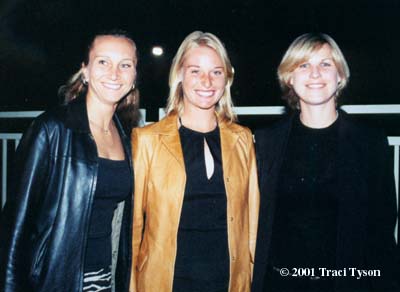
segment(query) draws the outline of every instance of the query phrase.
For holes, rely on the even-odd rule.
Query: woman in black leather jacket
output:
[[[131,261],[131,235],[133,175],[129,141],[115,113],[117,108],[127,106],[137,108],[137,93],[135,86],[137,56],[135,42],[122,32],[114,31],[96,35],[88,48],[87,56],[80,69],[63,89],[67,104],[45,113],[36,119],[23,137],[17,151],[16,172],[13,178],[13,188],[1,217],[0,234],[0,291],[8,292],[23,291],[85,291],[91,287],[91,291],[128,291]]]

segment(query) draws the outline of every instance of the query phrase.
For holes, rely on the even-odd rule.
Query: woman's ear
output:
[[[82,82],[85,84],[87,84],[89,79],[87,66],[82,62],[81,66]]]
[[[178,78],[177,77],[178,82],[182,82],[183,81],[184,71],[183,66],[179,71],[177,76]]]

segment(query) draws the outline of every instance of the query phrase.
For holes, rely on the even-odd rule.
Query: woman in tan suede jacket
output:
[[[233,70],[224,47],[219,39],[211,33],[193,32],[183,41],[174,59],[170,73],[170,93],[165,118],[159,122],[143,128],[136,128],[132,135],[135,175],[134,219],[133,228],[133,264],[131,282],[131,291],[147,292],[180,291],[250,291],[254,255],[259,203],[259,197],[253,141],[251,131],[235,123],[236,117],[232,109],[230,89],[233,79]]]

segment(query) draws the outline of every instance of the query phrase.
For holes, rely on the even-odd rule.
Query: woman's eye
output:
[[[214,71],[214,75],[219,76],[223,75],[223,71],[219,70],[215,70],[217,71]]]
[[[299,67],[300,68],[308,68],[308,65],[310,64],[306,63],[302,63],[304,64],[300,64]]]
[[[332,65],[328,62],[322,62],[321,65],[323,67],[329,67]]]
[[[126,63],[124,64],[122,64],[121,67],[125,69],[127,69],[132,68],[132,64]]]
[[[98,64],[103,65],[107,65],[107,61],[105,60],[100,59],[98,62]]]
[[[199,72],[199,70],[195,69],[193,69],[189,72],[192,74],[198,74]]]

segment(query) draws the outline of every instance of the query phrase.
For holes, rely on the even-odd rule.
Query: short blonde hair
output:
[[[231,96],[230,88],[233,82],[234,71],[225,48],[223,44],[218,37],[211,33],[198,31],[195,31],[188,35],[181,44],[173,60],[170,71],[169,78],[169,86],[170,88],[168,100],[166,108],[166,114],[176,113],[181,114],[183,110],[183,95],[181,73],[186,54],[190,49],[202,46],[208,47],[214,50],[218,54],[222,61],[226,78],[226,82],[224,92],[216,107],[216,111],[219,117],[230,122],[236,121],[237,118],[233,110],[233,104]]]
[[[341,80],[337,87],[336,97],[338,97],[340,93],[345,87],[349,81],[350,73],[348,65],[342,52],[337,44],[329,35],[321,33],[306,33],[295,39],[291,44],[283,57],[277,71],[280,86],[283,92],[282,98],[287,101],[290,108],[298,108],[299,98],[294,91],[292,87],[289,83],[293,72],[299,65],[312,57],[312,54],[319,50],[322,46],[327,45],[331,48],[333,61],[334,62]]]

